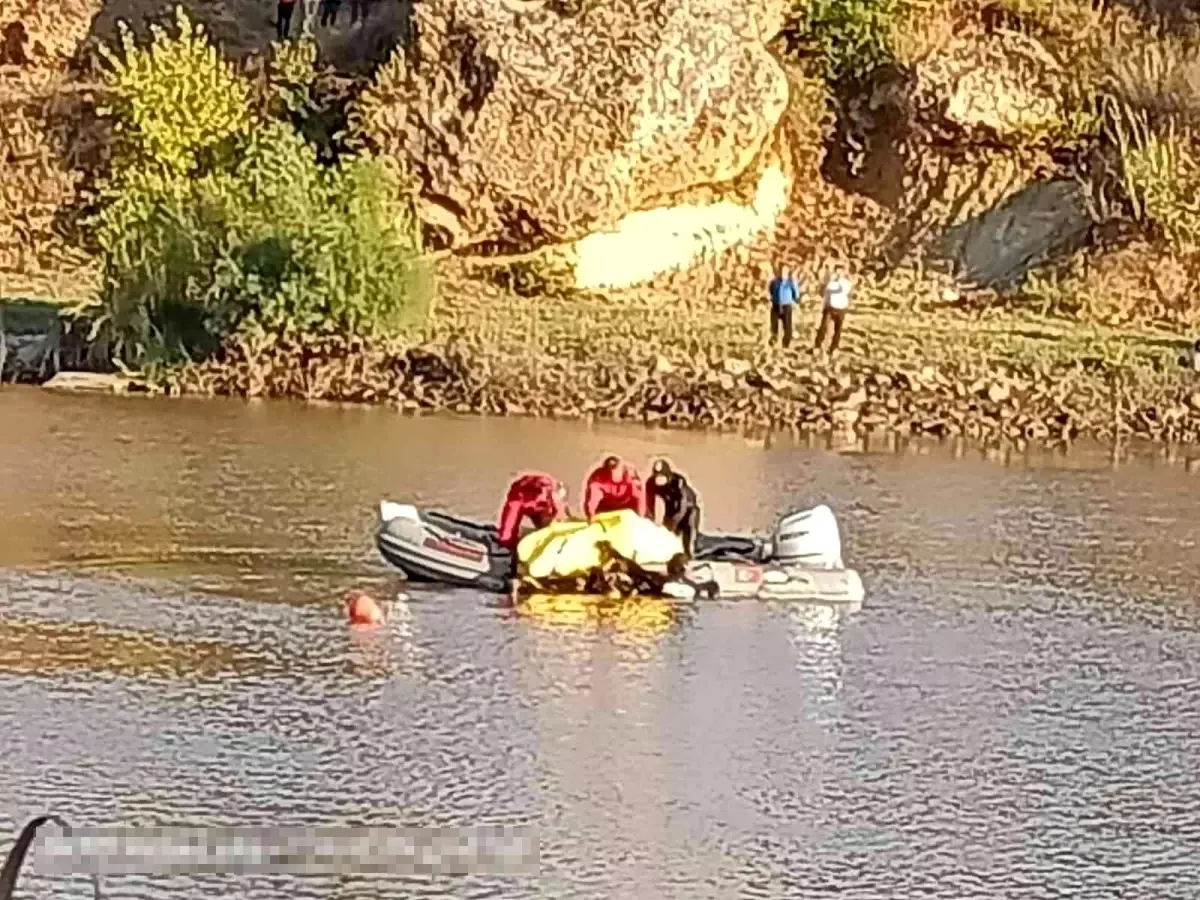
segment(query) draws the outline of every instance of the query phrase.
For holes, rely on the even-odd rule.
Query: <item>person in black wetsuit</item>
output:
[[[651,476],[648,482],[647,507],[652,518],[656,518],[656,498],[662,500],[664,514],[662,525],[680,537],[689,558],[694,555],[696,538],[700,527],[700,507],[696,493],[682,474],[674,471],[666,460],[660,459],[654,463]]]

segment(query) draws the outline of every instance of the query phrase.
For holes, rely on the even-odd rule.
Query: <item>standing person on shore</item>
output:
[[[845,315],[850,303],[852,289],[850,280],[845,273],[845,267],[840,264],[835,264],[831,277],[826,281],[822,314],[814,346],[815,351],[821,349],[827,329],[831,324],[833,329],[829,349],[831,355],[836,352],[839,346]]]
[[[323,27],[335,26],[340,8],[341,0],[321,0],[320,13],[320,25]]]
[[[296,4],[296,0],[278,0],[276,24],[278,40],[285,40],[289,37],[291,23]]]
[[[643,482],[633,467],[616,456],[608,456],[604,462],[590,473],[584,485],[583,494],[583,511],[586,518],[591,519],[599,513],[624,509],[630,510],[644,518],[647,514],[646,497]]]
[[[351,0],[350,5],[351,25],[360,24],[360,27],[366,24],[372,0]]]
[[[771,306],[770,317],[770,339],[773,345],[779,334],[782,325],[782,347],[787,349],[791,345],[793,330],[793,317],[794,309],[801,296],[801,289],[789,265],[783,264],[778,267],[776,275],[769,284],[769,294]]]

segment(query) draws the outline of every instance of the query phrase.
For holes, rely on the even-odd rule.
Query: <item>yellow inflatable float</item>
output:
[[[664,569],[671,560],[685,551],[679,537],[667,529],[626,509],[598,514],[590,521],[571,521],[557,522],[527,535],[517,545],[517,559],[522,574],[539,581],[583,577],[599,568],[604,561],[602,545],[607,543],[617,555],[651,571]]]

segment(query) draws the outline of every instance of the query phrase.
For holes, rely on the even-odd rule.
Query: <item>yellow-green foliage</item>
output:
[[[271,84],[274,95],[289,113],[303,115],[313,111],[312,91],[316,82],[319,48],[314,38],[307,35],[298,40],[277,42],[273,46],[270,66]]]
[[[355,146],[370,146],[393,155],[403,154],[403,143],[406,132],[408,100],[408,64],[403,50],[397,50],[377,72],[352,105],[347,117],[348,140]]]
[[[1200,251],[1200,159],[1197,155],[1196,130],[1200,125],[1200,68],[1189,45],[1175,38],[1162,36],[1154,39],[1144,39],[1115,58],[1104,84],[1100,105],[1108,135],[1119,153],[1121,185],[1136,218],[1156,228],[1176,253],[1190,255]]]
[[[1190,256],[1200,250],[1200,171],[1191,142],[1184,137],[1172,121],[1158,131],[1151,128],[1145,113],[1137,113],[1132,116],[1122,142],[1122,167],[1125,190],[1137,216],[1157,226],[1175,251]]]
[[[903,18],[909,0],[795,0],[787,33],[788,41],[794,51],[813,58],[818,62],[828,80],[832,82],[863,77],[878,67],[894,61],[896,29]]]
[[[200,155],[251,127],[250,83],[235,72],[208,40],[202,28],[189,20],[181,6],[176,9],[177,36],[169,37],[159,25],[152,28],[152,41],[148,47],[139,49],[131,31],[122,22],[119,49],[102,46],[100,52],[107,69],[104,80],[108,97],[104,112],[112,119],[125,154],[117,162],[127,167],[154,165],[180,173],[196,169]]]
[[[398,171],[368,155],[344,157],[326,166],[293,122],[253,114],[245,86],[210,48],[204,50],[182,14],[178,37],[158,32],[149,47],[126,46],[125,59],[114,77],[123,99],[110,113],[126,135],[136,135],[135,153],[104,186],[93,233],[103,261],[106,321],[116,356],[134,364],[212,354],[232,334],[286,335],[332,332],[357,335],[389,334],[422,319],[426,299],[419,295],[419,236],[411,211],[398,199],[405,195]],[[206,141],[171,104],[197,105],[196,83],[206,84],[222,96],[204,120],[218,123],[217,139]],[[270,85],[273,92],[303,85],[312,55],[303,49],[276,56],[285,81]],[[181,60],[199,60],[208,72],[199,80]]]

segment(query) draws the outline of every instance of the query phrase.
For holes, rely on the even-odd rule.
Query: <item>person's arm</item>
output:
[[[646,517],[653,521],[657,521],[657,506],[658,492],[653,478],[646,486],[645,495],[645,501]]]
[[[498,529],[498,544],[510,548],[515,546],[518,529],[523,516],[523,504],[514,500],[507,500],[503,508]]]
[[[593,475],[588,478],[584,488],[583,510],[585,519],[591,519],[594,515],[604,495],[604,489],[599,479]]]
[[[647,517],[647,499],[645,486],[641,479],[634,477],[632,488],[637,508],[638,515],[644,518]]]

